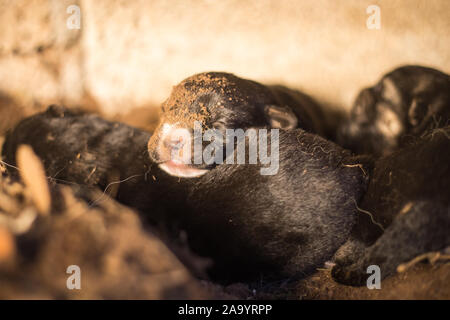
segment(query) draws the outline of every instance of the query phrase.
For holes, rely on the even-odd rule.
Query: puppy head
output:
[[[174,88],[170,96],[162,105],[162,114],[160,122],[148,144],[149,154],[152,160],[159,164],[161,168],[171,175],[182,177],[199,177],[213,167],[204,163],[198,164],[194,158],[194,126],[200,124],[202,132],[213,128],[224,135],[227,129],[241,129],[270,127],[275,128],[292,128],[297,126],[297,118],[287,106],[278,106],[270,91],[265,86],[252,81],[239,78],[231,74],[210,72],[195,75],[183,81]]]
[[[403,122],[396,110],[397,109],[391,100],[387,100],[380,92],[380,85],[376,89],[372,88],[367,88],[361,91],[356,100],[352,109],[349,121],[341,128],[338,134],[338,141],[344,146],[358,153],[364,153],[381,155],[381,154],[389,152],[397,146],[397,140],[404,130]]]
[[[406,134],[419,135],[437,123],[438,126],[444,125],[449,118],[450,94],[450,82],[448,76],[436,70],[417,66],[406,66],[395,70],[385,76],[373,87],[362,90],[358,96],[352,109],[349,122],[342,127],[338,135],[339,143],[360,153],[369,153],[378,155],[387,154],[396,149],[402,136]]]

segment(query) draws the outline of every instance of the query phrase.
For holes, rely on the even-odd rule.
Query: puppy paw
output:
[[[335,264],[342,266],[347,266],[355,263],[360,260],[364,253],[366,246],[361,242],[357,240],[353,239],[349,239],[348,241],[337,250],[332,260]]]
[[[363,268],[360,264],[356,263],[357,264],[346,265],[342,265],[338,264],[333,267],[331,274],[334,280],[339,283],[352,286],[361,286],[366,284],[367,279],[370,275],[367,272],[366,268]]]

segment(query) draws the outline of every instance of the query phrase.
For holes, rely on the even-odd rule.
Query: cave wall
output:
[[[360,88],[374,83],[382,74],[399,65],[416,63],[439,68],[450,73],[450,0],[351,0],[341,1],[319,0],[277,1],[273,0],[241,1],[186,0],[180,1],[146,0],[126,1],[94,0],[0,0],[0,108],[16,108],[15,114],[28,114],[41,109],[51,103],[61,103],[95,108],[107,115],[124,114],[135,108],[148,108],[153,111],[168,95],[173,85],[189,75],[204,71],[226,71],[267,83],[279,83],[303,90],[320,101],[334,107],[348,109]],[[366,13],[367,6],[374,4],[380,6],[381,20],[380,29],[367,29],[366,22],[370,15]],[[65,10],[73,3],[81,8],[80,29],[67,29],[67,20],[73,15]]]

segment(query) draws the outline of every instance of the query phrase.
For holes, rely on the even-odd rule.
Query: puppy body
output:
[[[366,193],[361,202],[357,222],[351,233],[350,239],[337,254],[337,265],[333,270],[333,277],[343,283],[355,285],[364,285],[367,279],[367,266],[372,265],[379,265],[383,278],[395,272],[398,266],[426,252],[443,250],[450,245],[450,126],[433,130],[422,138],[418,138],[400,150],[376,160],[374,164],[366,163],[366,167],[371,173],[370,182]]]
[[[375,86],[362,90],[358,96],[352,109],[349,121],[340,128],[338,135],[338,142],[345,147],[349,148],[358,153],[381,155],[390,153],[407,142],[409,138],[419,136],[431,129],[444,127],[450,124],[450,76],[435,69],[418,66],[405,66],[396,69],[384,76]]]
[[[209,171],[191,186],[187,202],[190,209],[184,216],[184,226],[191,237],[191,246],[202,254],[212,256],[217,263],[211,271],[211,276],[224,280],[241,280],[263,276],[263,278],[302,277],[314,271],[333,255],[337,248],[344,243],[354,222],[357,203],[365,190],[366,178],[360,168],[354,165],[353,160],[349,153],[336,145],[316,135],[297,130],[280,131],[280,166],[277,174],[265,176],[260,174],[261,165],[221,165]]]

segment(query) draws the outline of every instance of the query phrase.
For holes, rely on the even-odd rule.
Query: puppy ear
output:
[[[296,128],[298,124],[298,120],[296,116],[289,107],[282,107],[275,105],[265,105],[264,112],[272,128],[287,129],[291,129]]]
[[[416,97],[412,101],[408,111],[408,119],[410,124],[414,126],[418,125],[423,121],[426,116],[428,112],[429,107],[428,104],[426,104],[424,100]]]

